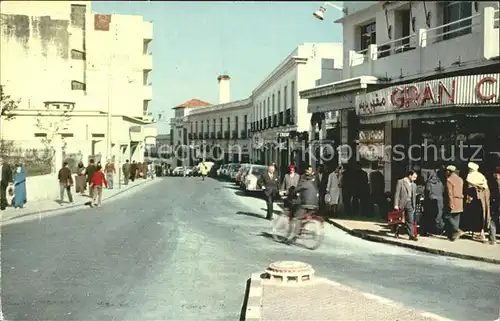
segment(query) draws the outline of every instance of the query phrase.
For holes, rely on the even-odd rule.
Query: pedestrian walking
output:
[[[75,184],[76,188],[75,192],[81,194],[79,195],[84,195],[86,188],[87,183],[85,174],[86,170],[83,163],[81,161],[78,165],[76,176],[76,182]]]
[[[108,183],[104,174],[101,167],[99,166],[98,166],[92,177],[91,182],[91,188],[94,190],[93,195],[94,195],[93,200],[91,204],[91,206],[97,206],[97,207],[101,206],[102,200],[102,190],[103,186],[108,188]]]
[[[284,209],[288,211],[291,217],[292,213],[293,205],[296,199],[296,194],[295,190],[298,185],[300,180],[300,176],[296,172],[296,165],[288,165],[288,173],[284,177],[281,186],[281,191],[282,191],[288,194],[284,200]]]
[[[325,196],[327,192],[328,175],[325,172],[325,167],[323,164],[319,164],[316,169],[315,178],[314,182],[315,181],[319,194],[319,211],[320,213],[324,213],[326,209],[325,206],[326,205],[325,200]]]
[[[489,241],[492,245],[496,244],[496,239],[497,229],[500,228],[500,165],[494,169],[493,178],[490,182],[491,198],[491,218],[489,236]]]
[[[63,162],[63,167],[59,170],[58,177],[60,188],[60,200],[61,206],[64,201],[64,195],[66,191],[68,198],[68,199],[70,203],[73,203],[73,197],[71,192],[71,188],[73,184],[72,174],[67,162]]]
[[[414,232],[414,216],[416,204],[416,184],[414,183],[417,178],[416,171],[410,170],[406,177],[398,180],[396,187],[395,195],[394,200],[394,209],[398,211],[400,210],[404,212],[405,222],[405,227],[409,236],[409,240],[417,241],[418,239]]]
[[[133,183],[134,182],[137,176],[138,166],[135,160],[133,160],[131,165],[130,168],[130,179]]]
[[[271,164],[268,167],[267,173],[266,173],[261,177],[260,184],[264,190],[264,193],[266,201],[267,212],[266,219],[270,220],[272,219],[274,210],[273,205],[274,201],[278,194],[279,179],[277,175],[275,170],[276,170],[275,166]]]
[[[202,180],[205,180],[205,178],[207,175],[208,169],[205,163],[203,161],[200,165],[200,173],[202,177]]]
[[[13,175],[12,170],[9,163],[0,158],[0,167],[1,167],[0,171],[1,175],[0,180],[0,210],[5,210],[8,204],[7,199],[7,189],[9,185],[10,184],[11,184],[13,179]]]
[[[327,196],[324,201],[327,201],[328,213],[330,214],[336,215],[338,211],[338,206],[340,201],[341,195],[341,184],[340,186],[341,179],[341,175],[342,167],[338,166],[329,176],[326,190]]]
[[[155,174],[155,170],[154,165],[152,162],[149,162],[147,166],[148,167],[147,172],[148,176],[150,179],[154,179]]]
[[[485,236],[485,230],[489,230],[490,222],[490,192],[486,178],[483,174],[479,172],[479,167],[476,163],[470,162],[468,164],[469,172],[466,179],[468,186],[466,190],[466,198],[467,208],[466,213],[468,226],[471,232],[480,232],[479,241],[487,244],[487,240]]]
[[[114,176],[116,172],[114,162],[111,161],[111,159],[108,159],[104,169],[105,176],[108,183],[107,189],[113,189],[113,182]]]
[[[14,182],[14,197],[12,201],[12,206],[15,208],[23,208],[27,201],[26,188],[26,170],[24,166],[20,164],[17,164],[15,173],[13,178]]]
[[[447,199],[444,217],[444,226],[448,237],[452,242],[459,238],[465,233],[459,228],[460,224],[460,219],[464,209],[464,199],[463,186],[464,184],[462,178],[456,174],[456,167],[453,165],[446,166],[447,181],[446,179],[446,195]]]
[[[444,185],[438,175],[437,170],[432,170],[429,175],[427,180],[425,183],[425,197],[426,201],[425,212],[425,231],[431,234],[435,234],[439,235],[442,233],[444,225],[443,220],[444,198]]]
[[[128,159],[127,159],[125,163],[125,164],[122,165],[122,170],[124,178],[124,185],[128,185],[128,182],[130,177],[131,165]]]
[[[89,164],[86,169],[85,174],[87,179],[87,183],[89,184],[90,187],[91,180],[93,175],[96,170],[96,165],[95,167],[94,159],[90,159]],[[90,198],[93,198],[93,189],[89,187],[89,194]]]

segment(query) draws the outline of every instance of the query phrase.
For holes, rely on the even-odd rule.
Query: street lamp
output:
[[[324,14],[326,11],[326,6],[330,6],[338,10],[344,12],[342,13],[347,14],[347,12],[346,8],[343,8],[333,4],[330,2],[325,2],[322,6],[321,5],[317,11],[313,13],[313,16],[322,21],[323,19],[324,21]]]

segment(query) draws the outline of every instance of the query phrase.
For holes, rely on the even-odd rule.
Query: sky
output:
[[[213,104],[218,104],[218,88],[217,75],[228,74],[231,78],[231,101],[248,98],[253,90],[299,45],[308,42],[342,42],[342,32],[341,25],[332,22],[341,17],[341,12],[327,6],[324,21],[316,20],[312,14],[323,2],[155,2],[140,2],[132,1],[100,2],[94,1],[91,6],[95,12],[142,15],[146,21],[153,21],[153,41],[149,44],[153,57],[153,69],[148,80],[152,83],[153,97],[148,109],[156,115],[163,114],[162,118],[157,125],[159,134],[169,134],[169,122],[174,113],[171,108],[193,98],[197,98]],[[343,2],[336,2],[340,7]]]

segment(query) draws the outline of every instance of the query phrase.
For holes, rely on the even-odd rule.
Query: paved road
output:
[[[263,219],[263,201],[237,195],[229,185],[210,180],[202,182],[195,178],[167,178],[162,182],[143,189],[144,196],[110,203],[98,209],[85,209],[60,215],[2,226],[2,294],[3,312],[8,320],[239,320],[246,282],[251,273],[262,270],[271,262],[279,260],[300,260],[312,264],[320,276],[395,300],[399,300],[411,306],[457,320],[494,320],[498,315],[500,288],[500,270],[498,266],[422,254],[409,250],[367,242],[351,237],[332,227],[328,227],[325,245],[315,251],[275,243],[261,233],[268,231],[269,222]]]

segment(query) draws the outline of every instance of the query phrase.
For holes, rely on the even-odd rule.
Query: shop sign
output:
[[[448,105],[460,105],[491,104],[498,103],[500,83],[499,85],[499,74],[488,74],[486,75],[474,75],[453,77],[411,84],[396,86],[387,88],[356,97],[356,110],[359,115],[366,115],[375,114],[414,108],[443,106]]]

